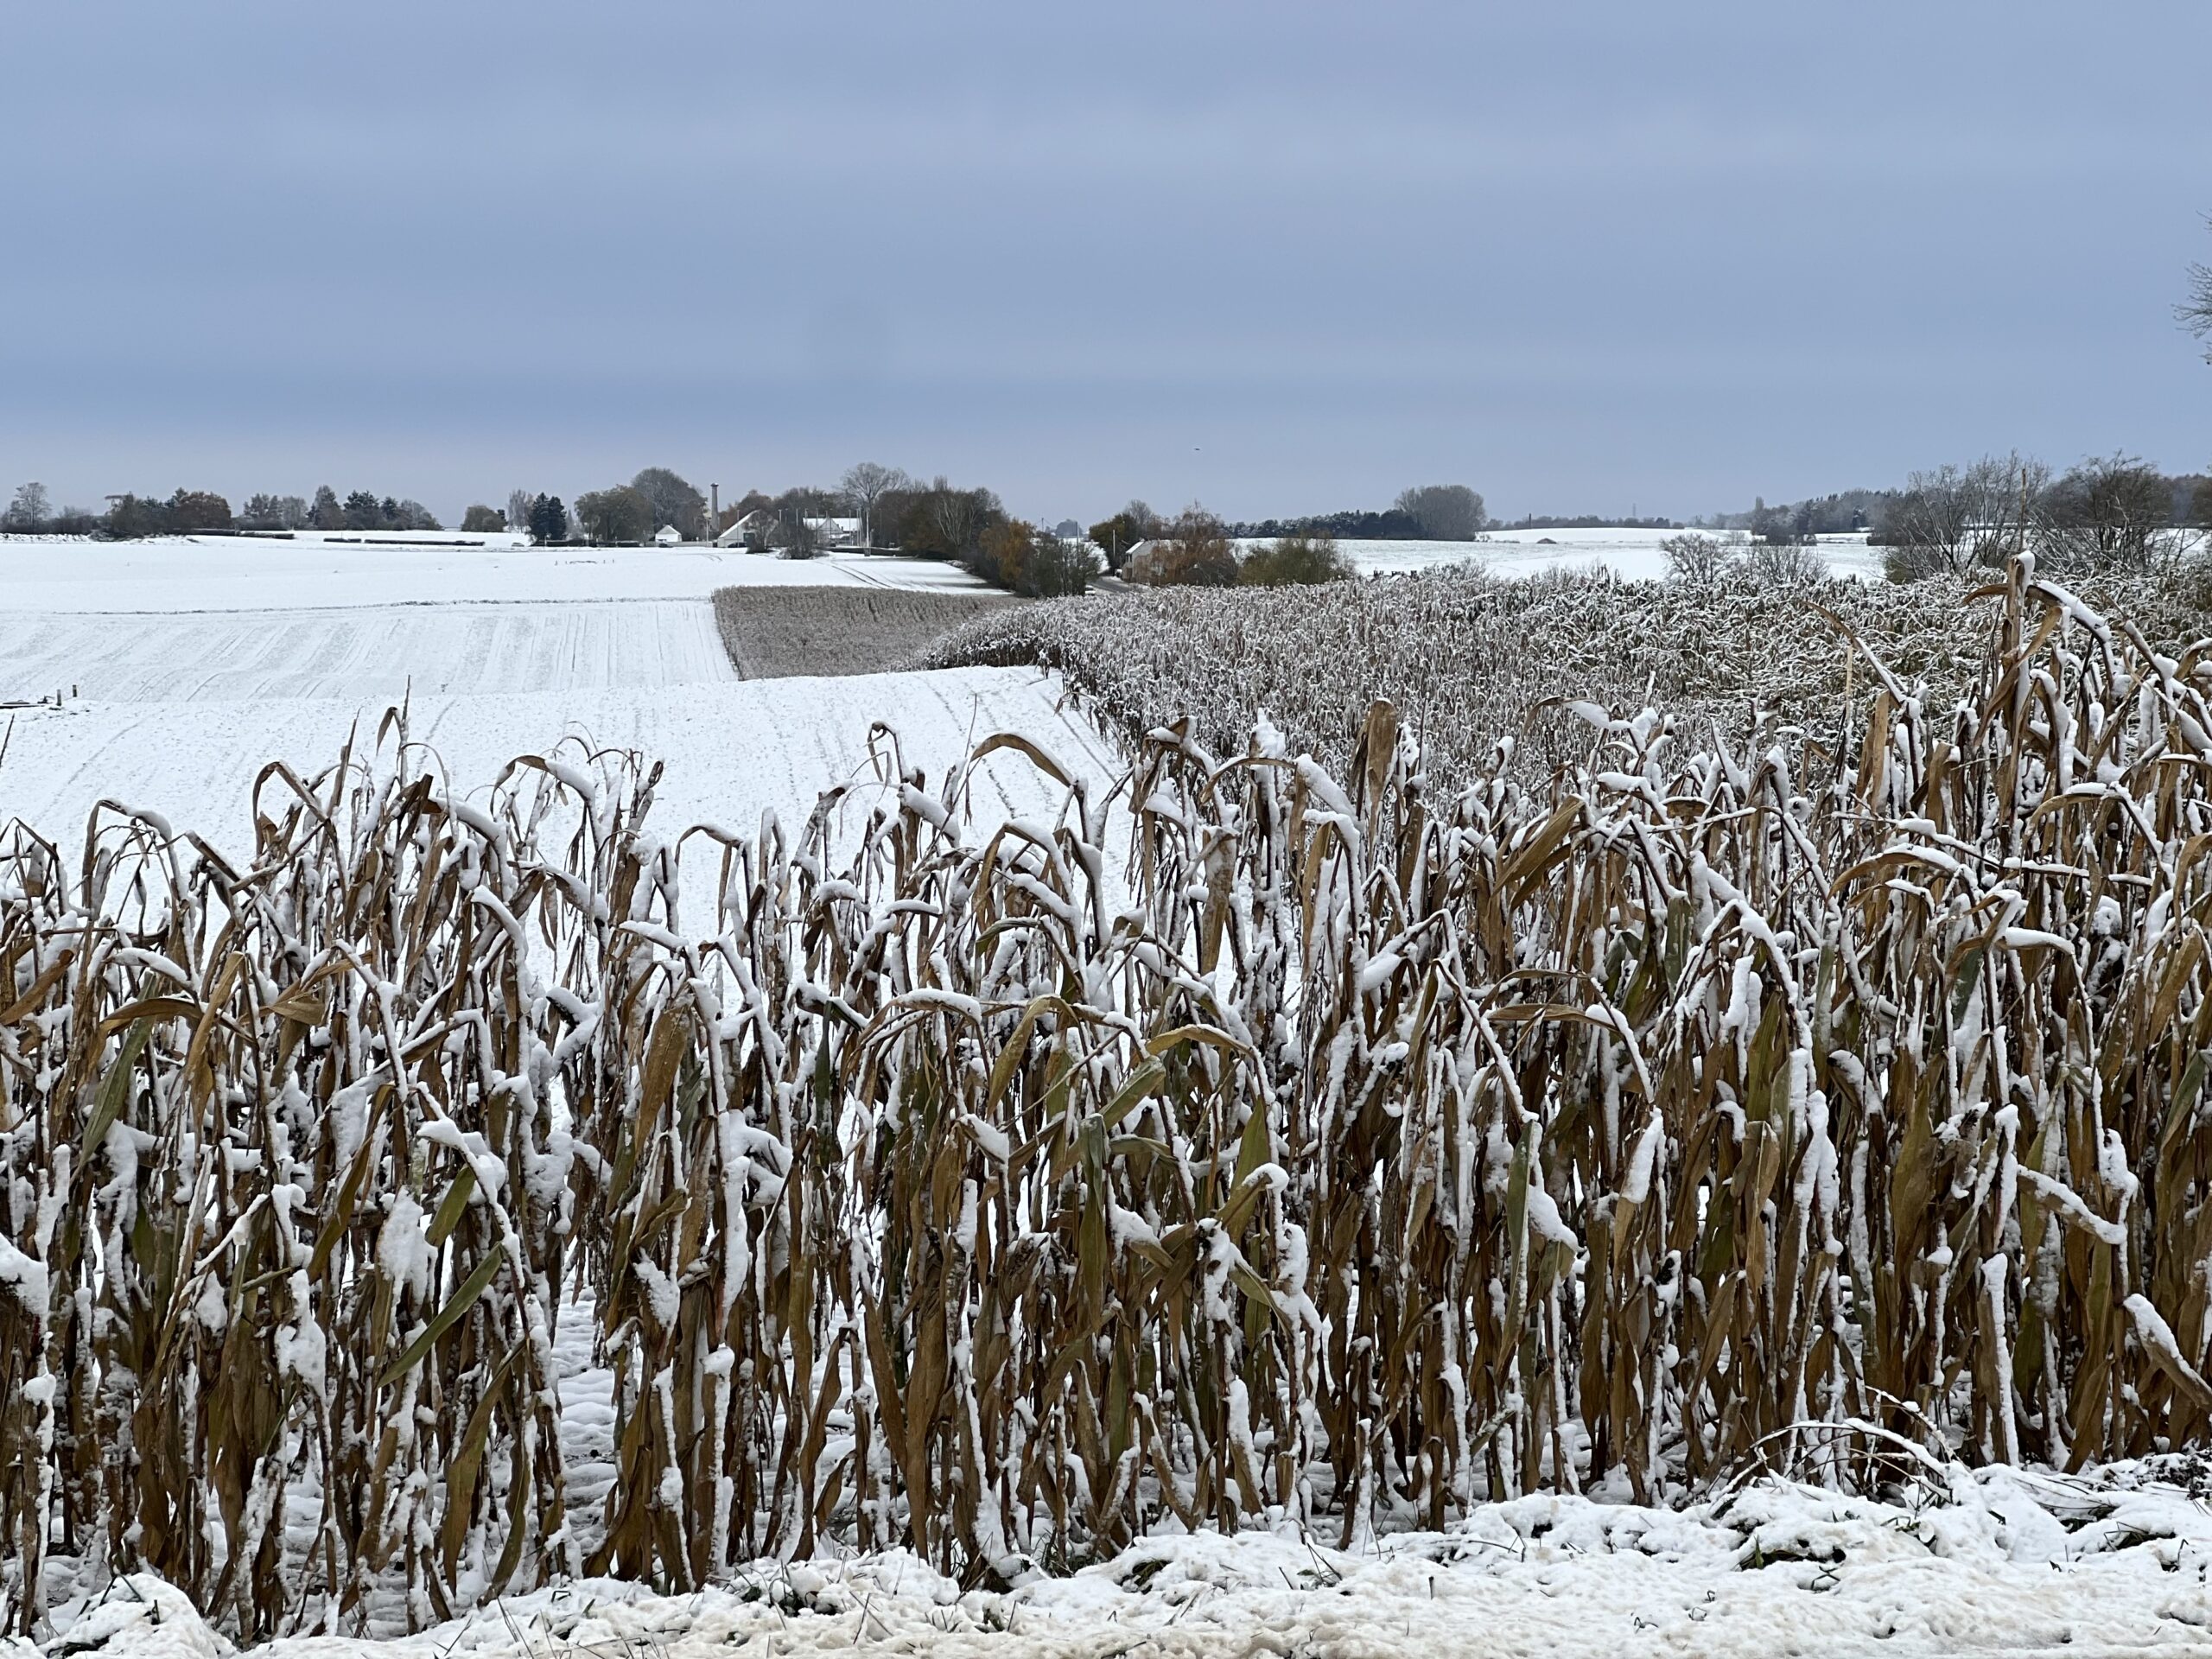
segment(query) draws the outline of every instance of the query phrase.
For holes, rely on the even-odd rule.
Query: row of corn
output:
[[[1931,1457],[2078,1464],[2201,1441],[2211,1421],[2212,1128],[2205,1097],[2212,865],[2212,667],[2093,614],[2020,564],[1984,600],[2003,620],[1975,698],[1935,709],[1866,653],[1872,716],[1727,750],[1644,714],[1586,709],[1587,758],[1548,779],[1522,775],[1509,752],[1462,793],[1434,798],[1392,709],[1378,704],[1343,777],[1258,736],[1224,758],[1173,726],[1132,734],[1129,774],[1103,795],[1016,738],[994,739],[933,783],[880,733],[874,783],[827,796],[804,826],[650,833],[654,770],[582,749],[518,760],[491,791],[455,798],[395,719],[321,778],[264,774],[250,857],[110,806],[72,855],[17,825],[0,842],[0,1587],[10,1628],[37,1629],[56,1588],[151,1570],[239,1636],[441,1620],[493,1596],[585,1573],[691,1588],[760,1556],[905,1545],[973,1583],[1072,1567],[1158,1527],[1298,1523],[1332,1542],[1451,1520],[1503,1496],[1604,1486],[1661,1503],[1754,1469],[1865,1490],[1912,1478]],[[1058,823],[971,825],[961,808],[976,768],[1010,764],[1061,777]],[[614,1411],[591,1480],[563,1410],[580,1320]]]

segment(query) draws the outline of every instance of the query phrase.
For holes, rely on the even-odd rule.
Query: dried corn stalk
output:
[[[1071,782],[1060,819],[963,833],[967,780],[990,754],[1058,772],[1020,739],[993,739],[932,791],[881,734],[880,789],[827,797],[804,826],[652,837],[652,775],[627,757],[569,753],[519,761],[483,797],[454,799],[395,724],[319,779],[265,776],[253,855],[241,865],[151,817],[103,807],[76,861],[19,826],[0,845],[0,1499],[8,1623],[36,1624],[48,1569],[159,1571],[240,1635],[439,1618],[487,1596],[586,1570],[686,1587],[760,1554],[905,1544],[976,1581],[1095,1556],[1154,1528],[1288,1518],[1342,1539],[1621,1471],[1655,1502],[1752,1466],[1878,1485],[1900,1437],[1980,1460],[2088,1461],[2202,1440],[2211,1419],[2212,1134],[2205,1121],[2212,660],[2164,655],[2018,565],[1987,598],[1996,639],[1973,697],[1939,708],[1866,652],[1871,701],[1833,741],[1691,747],[1665,717],[1584,707],[1580,758],[1536,785],[1502,751],[1460,791],[1437,795],[1395,709],[1373,707],[1333,775],[1262,725],[1238,754],[1210,753],[1187,721],[1135,731],[1129,777],[1104,800]],[[555,1338],[580,1319],[612,1384],[613,1471],[603,1501],[572,1507]]]

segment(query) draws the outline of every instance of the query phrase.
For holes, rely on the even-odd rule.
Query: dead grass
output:
[[[734,587],[717,590],[713,598],[720,635],[741,677],[747,679],[880,672],[918,658],[942,638],[961,626],[1023,601],[1007,595],[954,594],[855,588]]]

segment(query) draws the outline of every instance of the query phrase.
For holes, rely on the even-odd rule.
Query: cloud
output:
[[[0,463],[46,470],[82,497],[202,468],[237,489],[401,466],[377,486],[458,505],[540,458],[573,491],[680,448],[765,483],[834,474],[859,452],[1097,506],[1189,486],[1231,512],[1343,505],[1409,474],[1467,476],[1503,509],[1669,503],[1683,512],[1855,481],[1993,442],[2071,454],[2119,446],[2194,464],[2212,382],[2170,321],[2183,264],[2202,253],[2198,79],[2212,21],[2193,0],[2145,5],[2096,26],[2075,7],[1469,6],[1030,5],[390,4],[347,10],[87,1],[9,14],[0,47],[16,71],[0,112],[0,191],[11,226],[0,282]],[[1211,471],[1184,479],[1199,423]]]

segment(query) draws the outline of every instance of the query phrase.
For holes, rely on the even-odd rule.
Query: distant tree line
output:
[[[673,529],[684,542],[709,540],[707,497],[671,469],[649,466],[626,483],[580,494],[575,503],[575,518],[582,537],[596,545],[643,544],[652,541],[662,529]]]
[[[1723,515],[1700,527],[1724,532],[1719,537],[1693,532],[1663,543],[1675,575],[1692,581],[1712,580],[1730,569],[1774,574],[1787,564],[1766,558],[1764,550],[1804,547],[1821,535],[1860,531],[1885,552],[1885,570],[1895,582],[1999,566],[2016,553],[2031,550],[2050,569],[2061,572],[2153,575],[2206,548],[2203,531],[2212,528],[2212,478],[2202,474],[2169,475],[2136,457],[2122,454],[2084,460],[2063,473],[2017,452],[1913,472],[1901,489],[1848,491],[1770,508],[1761,499],[1748,514]]]
[[[1935,569],[1974,563],[1976,549],[2018,542],[2024,524],[2046,540],[2074,524],[2117,517],[2147,529],[2180,530],[2212,524],[2212,480],[2202,474],[2166,474],[2138,458],[2126,455],[2087,460],[2060,475],[2038,461],[2014,454],[1912,473],[1903,488],[1850,490],[1771,506],[1760,498],[1750,512],[1715,515],[1697,522],[1699,529],[1742,531],[1756,541],[1770,543],[1808,541],[1819,536],[1865,533],[1874,545],[1911,550]]]
[[[1853,489],[1770,507],[1763,497],[1756,498],[1753,508],[1747,512],[1714,514],[1694,522],[1698,529],[1738,531],[1765,543],[1802,542],[1822,535],[1844,535],[1866,532],[1897,493],[1893,490]]]
[[[2201,539],[2195,532],[2212,526],[2212,478],[2201,474],[2171,476],[2132,455],[2090,458],[2056,475],[2044,462],[2015,453],[1916,472],[1884,505],[1869,540],[1889,550],[1885,566],[1899,580],[2001,563],[2016,551],[2032,550],[2055,569],[2104,572],[2151,572],[2171,563]]]
[[[0,533],[16,535],[90,535],[99,531],[101,516],[82,507],[53,508],[46,486],[35,481],[18,486],[8,506],[0,512]]]
[[[1379,512],[1351,510],[1332,513],[1236,523],[1224,527],[1237,538],[1325,536],[1338,539],[1470,541],[1490,526],[1482,495],[1465,485],[1437,485],[1409,488],[1402,492],[1390,508]]]
[[[255,493],[236,510],[220,493],[179,487],[168,496],[128,493],[110,497],[104,512],[73,507],[53,510],[46,486],[35,481],[19,486],[0,518],[0,531],[17,535],[101,536],[113,539],[209,532],[326,531],[437,531],[443,526],[420,502],[356,490],[341,500],[330,486],[319,486],[311,500],[299,496]]]
[[[1667,518],[1611,517],[1599,515],[1527,515],[1518,519],[1497,524],[1493,527],[1510,531],[1567,529],[1679,529],[1683,527],[1676,521]]]

